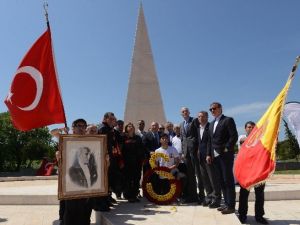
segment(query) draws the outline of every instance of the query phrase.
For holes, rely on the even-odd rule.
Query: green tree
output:
[[[278,144],[277,154],[279,159],[285,160],[286,159],[297,159],[297,157],[300,153],[300,150],[298,142],[295,136],[291,131],[289,128],[288,124],[284,119],[283,121],[285,129],[285,137],[286,139]]]
[[[22,167],[30,168],[33,160],[39,160],[45,157],[53,157],[54,153],[54,146],[52,141],[51,136],[47,127],[42,128],[34,129],[30,131],[26,132],[19,131],[15,129],[11,122],[9,112],[0,113],[0,171],[18,171]]]
[[[277,159],[280,160],[285,160],[290,159],[289,153],[288,148],[289,150],[289,145],[288,140],[283,140],[285,141],[281,141],[277,143],[277,151],[276,149],[277,155]]]

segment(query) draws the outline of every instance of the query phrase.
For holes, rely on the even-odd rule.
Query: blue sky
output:
[[[300,21],[299,16],[300,0],[283,1],[279,0],[253,0],[249,1],[233,0],[187,0],[143,0],[143,6],[166,115],[168,120],[178,124],[181,120],[180,109],[183,105],[189,107],[193,117],[201,110],[208,110],[210,102],[218,101],[223,104],[224,114],[235,118],[239,132],[242,132],[245,121],[250,120],[257,122],[284,85],[297,55],[300,55]],[[75,119],[81,117],[92,123],[98,123],[106,111],[113,111],[119,119],[123,119],[139,4],[140,0],[84,0],[70,1],[48,0],[48,9],[58,73],[60,80],[68,125]],[[46,29],[43,7],[43,1],[29,0],[0,0],[0,113],[8,110],[3,102],[8,92],[12,78],[22,58],[34,42]],[[300,74],[296,74],[288,96],[288,101],[300,101]]]

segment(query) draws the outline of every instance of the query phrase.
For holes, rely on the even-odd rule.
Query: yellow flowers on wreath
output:
[[[148,170],[144,176],[142,187],[144,191],[145,195],[148,200],[157,204],[167,204],[171,203],[180,195],[181,191],[181,185],[180,181],[175,178],[170,172],[171,172],[169,168],[167,167],[159,167],[155,164],[158,158],[162,158],[165,162],[169,162],[169,156],[163,153],[152,153],[150,159],[149,158],[149,163],[152,169]],[[169,183],[170,183],[170,187],[169,191],[165,194],[157,194],[153,188],[152,184],[150,179],[155,173],[160,177],[168,179]]]
[[[149,158],[149,163],[152,169],[154,169],[156,166],[157,168],[156,161],[158,158],[162,158],[165,162],[169,162],[169,156],[163,153],[152,153],[150,159]]]

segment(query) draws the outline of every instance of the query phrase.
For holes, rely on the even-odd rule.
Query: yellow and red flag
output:
[[[299,57],[297,57],[296,63],[293,68],[288,80],[284,87],[261,118],[240,148],[240,149],[234,164],[234,174],[240,185],[244,188],[249,189],[254,186],[264,182],[274,172],[276,160],[275,151],[283,108],[287,94],[299,62]]]

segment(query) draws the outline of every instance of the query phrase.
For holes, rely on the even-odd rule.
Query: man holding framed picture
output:
[[[64,214],[63,225],[89,225],[90,223],[90,217],[92,212],[92,208],[90,203],[89,198],[79,198],[81,199],[77,199],[65,200],[65,210]],[[72,128],[73,134],[80,135],[85,135],[87,126],[87,122],[83,119],[76,119],[72,124]]]

